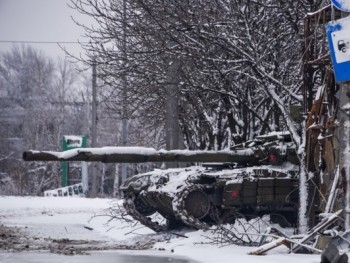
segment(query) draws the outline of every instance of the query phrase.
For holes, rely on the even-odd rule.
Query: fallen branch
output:
[[[292,239],[288,238],[281,232],[276,229],[270,228],[263,234],[263,238],[261,239],[260,244],[264,242],[268,236],[276,238],[276,234],[282,236],[266,244],[260,246],[255,250],[249,253],[251,255],[261,255],[272,249],[277,247],[281,245],[285,245],[289,248],[291,248],[291,252],[297,252],[302,248],[306,248],[315,252],[321,253],[322,251],[311,246],[304,244],[309,241],[322,231],[338,220],[340,214],[341,214],[342,210],[340,210],[335,213],[330,215],[329,217],[322,221],[312,229],[310,230],[308,234],[299,241],[296,241]],[[275,231],[275,235],[271,235],[271,231]],[[293,248],[293,244],[295,245]]]
[[[342,210],[338,210],[338,211],[331,215],[326,219],[323,221],[322,221],[312,229],[309,232],[304,238],[299,241],[297,245],[292,248],[291,252],[295,252],[294,253],[298,251],[302,248],[301,244],[303,244],[309,241],[325,229],[338,220],[340,213],[341,215]]]
[[[323,251],[318,249],[317,249],[311,246],[303,244],[299,242],[289,238],[284,237],[280,237],[268,243],[258,247],[257,249],[252,251],[247,254],[252,255],[261,255],[272,249],[277,247],[281,245],[285,245],[286,247],[291,248],[293,243],[294,244],[306,248],[315,252],[320,253]],[[276,237],[273,235],[267,235],[269,236]]]
[[[259,247],[255,250],[251,252],[247,253],[250,255],[261,255],[270,250],[283,244],[284,245],[285,245],[288,247],[290,243],[289,243],[285,237],[281,237],[277,239],[270,242]]]

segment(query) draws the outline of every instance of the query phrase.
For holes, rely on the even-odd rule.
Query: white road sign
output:
[[[345,12],[350,12],[350,0],[332,0],[332,4],[337,8]]]
[[[334,21],[329,22],[326,26],[326,30],[333,67],[334,69],[336,82],[339,83],[350,81],[350,16]]]

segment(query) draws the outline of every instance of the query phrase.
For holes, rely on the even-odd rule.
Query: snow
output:
[[[121,200],[103,199],[92,199],[73,197],[22,197],[0,196],[0,225],[19,227],[37,237],[48,238],[65,238],[81,240],[100,240],[108,243],[133,244],[145,240],[159,239],[163,236],[164,241],[156,242],[152,248],[148,250],[129,251],[125,250],[119,251],[125,254],[148,255],[179,257],[189,258],[197,262],[208,263],[225,263],[234,261],[238,262],[253,263],[265,262],[304,263],[320,262],[320,255],[290,254],[286,247],[281,246],[270,251],[264,256],[256,256],[247,254],[255,248],[235,245],[228,245],[224,246],[209,244],[207,239],[211,236],[211,231],[194,231],[182,232],[187,238],[177,235],[156,233],[142,226],[132,228],[130,224],[114,221],[107,223],[110,218],[105,215],[108,208]],[[93,229],[89,231],[86,227]]]
[[[45,153],[50,154],[54,156],[58,159],[67,159],[76,156],[80,153],[85,153],[89,155],[96,155],[100,156],[117,154],[121,155],[125,154],[142,155],[146,156],[159,155],[159,156],[166,155],[182,155],[187,156],[213,154],[213,155],[221,153],[228,155],[253,156],[254,152],[250,149],[240,150],[230,150],[212,151],[176,150],[172,150],[168,151],[163,149],[158,151],[154,148],[140,147],[135,147],[129,146],[125,147],[105,146],[107,147],[93,148],[81,148],[71,149],[63,152],[45,151],[41,151],[35,150],[27,151],[34,154]]]
[[[313,16],[319,13],[320,13],[329,7],[329,5],[326,6],[314,12],[311,12],[307,13],[306,17],[311,16]]]
[[[326,86],[322,85],[320,86],[319,86],[315,95],[315,97],[314,101],[317,101],[322,99],[321,96],[323,96],[325,87]]]
[[[131,153],[135,154],[135,153],[143,155],[148,155],[155,154],[156,150],[154,148],[136,147],[120,147],[106,146],[108,147],[94,148],[82,148],[74,149],[63,152],[57,153],[58,158],[66,159],[74,156],[80,153],[89,153],[98,155],[111,154],[131,154]]]
[[[74,147],[81,147],[83,143],[82,144],[83,140],[83,137],[81,136],[69,135],[65,135],[64,138],[66,142],[71,148]]]
[[[308,188],[307,175],[304,169],[301,169],[299,176],[299,187],[300,185],[299,192],[299,196],[300,194],[299,200],[300,204],[299,213],[299,224],[300,232],[304,234],[307,232],[307,219],[306,217],[307,211],[308,197],[307,192]]]
[[[340,108],[345,111],[349,111],[350,109],[350,103],[346,103],[345,105]]]

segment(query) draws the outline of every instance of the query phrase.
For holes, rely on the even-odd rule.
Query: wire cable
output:
[[[22,44],[87,44],[91,42],[87,42],[71,41],[33,41],[15,40],[0,40],[0,43],[5,43]]]

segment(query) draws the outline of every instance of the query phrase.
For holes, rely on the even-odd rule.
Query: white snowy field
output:
[[[106,214],[106,210],[118,201],[109,199],[94,199],[67,197],[22,197],[0,196],[0,226],[25,232],[25,239],[19,242],[30,242],[25,247],[32,250],[36,248],[40,251],[44,252],[45,245],[48,241],[57,242],[67,241],[87,244],[91,246],[90,250],[97,249],[113,249],[143,247],[139,244],[155,242],[145,250],[117,250],[124,254],[149,255],[185,258],[204,263],[220,263],[233,262],[256,263],[263,262],[304,263],[320,262],[320,255],[290,254],[287,248],[283,246],[273,249],[263,256],[247,255],[255,248],[233,245],[222,246],[211,244],[207,239],[212,237],[210,231],[197,231],[181,232],[182,235],[158,234],[140,225],[132,227],[132,225],[116,220],[109,221],[110,217],[106,216],[96,216]],[[1,244],[1,239],[6,235],[0,235],[0,263],[2,253],[8,255],[12,253],[19,254],[21,250],[9,249],[5,252]],[[12,236],[7,234],[7,238]]]

